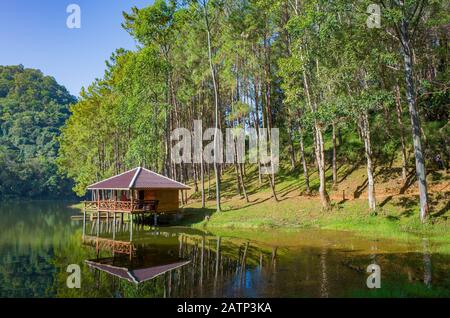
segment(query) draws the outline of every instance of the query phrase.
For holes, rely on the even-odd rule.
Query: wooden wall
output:
[[[177,212],[179,208],[179,194],[178,190],[173,190],[164,189],[160,190],[145,190],[144,195],[144,200],[159,200],[158,209],[157,207],[157,212],[164,213]]]

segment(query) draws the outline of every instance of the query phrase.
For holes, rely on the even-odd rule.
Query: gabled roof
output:
[[[144,189],[176,189],[180,190],[189,189],[191,187],[149,170],[141,167],[138,167],[133,169],[88,186],[87,189],[92,190],[100,189],[117,190]]]
[[[154,266],[134,269],[112,265],[110,259],[103,260],[84,260],[89,266],[126,280],[133,283],[137,284],[154,278],[167,272],[183,266],[188,264],[191,260],[184,260],[176,262]]]

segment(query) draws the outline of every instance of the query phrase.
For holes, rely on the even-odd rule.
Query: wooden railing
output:
[[[85,236],[81,242],[85,245],[96,247],[97,250],[109,250],[118,253],[126,254],[130,254],[134,252],[136,248],[132,242],[121,241],[93,236]]]
[[[145,212],[156,211],[158,204],[159,200],[135,200],[131,201],[131,200],[126,201],[106,200],[101,200],[99,201],[85,201],[84,203],[87,210],[109,211],[112,212],[116,211],[119,212]]]

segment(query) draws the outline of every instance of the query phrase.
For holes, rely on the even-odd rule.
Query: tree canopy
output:
[[[32,69],[27,69],[20,65],[18,66],[0,66],[0,195],[1,199],[20,196],[26,198],[70,197],[70,181],[60,177],[57,173],[57,167],[55,161],[57,155],[59,130],[69,116],[69,104],[75,103],[76,99],[62,86],[57,83],[54,78],[43,75],[41,71]]]
[[[117,50],[108,62],[105,76],[82,92],[80,101],[71,108],[72,115],[63,129],[59,159],[60,170],[76,182],[75,191],[81,195],[88,184],[140,164],[182,181],[193,180],[196,190],[199,182],[204,200],[204,174],[209,172],[210,166],[206,164],[174,164],[171,160],[170,132],[180,126],[192,130],[194,120],[201,119],[204,127],[233,128],[280,128],[281,159],[295,167],[300,156],[307,192],[318,190],[324,209],[331,207],[328,192],[332,188],[325,175],[331,164],[333,185],[338,184],[337,173],[339,164],[364,157],[368,180],[369,208],[375,211],[375,169],[398,157],[401,162],[402,178],[406,183],[406,174],[413,166],[420,182],[421,217],[428,213],[425,165],[433,165],[436,154],[448,163],[448,79],[447,72],[448,16],[445,1],[380,1],[375,3],[380,10],[380,25],[371,28],[367,22],[373,13],[368,10],[374,1],[228,0],[170,1],[157,0],[154,4],[143,8],[135,8],[124,14],[123,28],[139,43],[135,51]],[[238,193],[248,199],[245,189],[245,166],[237,163],[234,167]],[[276,175],[268,177],[258,173],[260,185],[268,181],[276,201]],[[216,189],[220,189],[220,176],[229,165],[214,165]],[[309,186],[309,177],[316,168],[319,174],[320,185],[318,189]],[[216,191],[217,209],[220,210],[220,191]],[[349,145],[348,140],[357,140]]]

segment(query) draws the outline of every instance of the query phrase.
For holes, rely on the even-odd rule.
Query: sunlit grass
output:
[[[329,192],[332,199],[332,209],[327,211],[323,210],[317,194],[318,180],[316,171],[311,173],[310,180],[313,192],[310,197],[306,195],[303,177],[298,168],[292,171],[285,165],[278,174],[276,186],[279,202],[275,202],[268,184],[267,177],[263,178],[263,184],[259,185],[257,168],[251,165],[247,169],[247,190],[250,202],[237,195],[236,180],[233,169],[228,169],[223,175],[222,204],[222,212],[215,213],[214,180],[211,180],[211,197],[207,200],[205,209],[201,209],[200,194],[196,193],[185,207],[186,216],[182,224],[198,228],[217,229],[275,229],[279,230],[309,228],[350,231],[373,237],[404,240],[420,240],[426,237],[443,244],[439,247],[440,252],[450,253],[450,229],[448,205],[448,193],[442,192],[429,193],[432,210],[431,218],[424,224],[419,220],[419,200],[416,194],[395,195],[378,198],[378,209],[374,212],[369,211],[364,188],[359,198],[352,197],[351,186],[364,184],[365,174],[365,167],[353,168],[345,164],[340,170],[339,178],[346,180],[336,188],[329,187]],[[430,185],[448,181],[446,175],[430,180]],[[393,186],[388,177],[383,177],[389,180],[383,185],[377,185],[380,190],[382,186],[388,188]],[[346,192],[346,200],[341,199],[343,188]],[[331,173],[328,169],[327,176]]]

